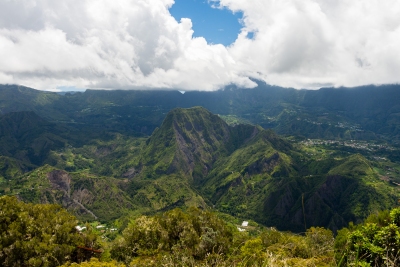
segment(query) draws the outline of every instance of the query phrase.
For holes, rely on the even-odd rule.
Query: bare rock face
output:
[[[123,172],[122,177],[127,178],[132,178],[139,173],[139,170],[133,167],[129,169],[124,173]]]
[[[191,182],[198,183],[207,176],[212,169],[217,159],[231,153],[241,145],[255,137],[259,131],[257,127],[248,125],[231,127],[218,116],[211,113],[205,109],[200,107],[196,107],[188,109],[176,109],[168,113],[163,123],[159,129],[155,130],[148,142],[144,158],[143,165],[157,165],[154,172],[158,175],[165,174],[180,173],[184,176],[189,178]],[[127,172],[124,177],[129,177],[129,173]],[[166,164],[158,164],[161,162]]]
[[[47,176],[51,184],[53,189],[59,190],[65,192],[68,197],[70,196],[70,190],[71,178],[67,172],[60,170],[55,170],[47,174]]]
[[[278,202],[276,207],[275,208],[275,213],[278,215],[283,217],[284,216],[288,213],[295,203],[295,199],[294,198],[293,193],[289,187],[286,187],[283,194]]]
[[[188,174],[192,174],[197,163],[200,167],[202,175],[206,175],[214,162],[217,151],[222,149],[229,139],[230,134],[228,125],[216,116],[201,108],[197,108],[183,112],[177,112],[173,115],[172,122],[172,126],[177,146],[176,157],[174,162],[181,161],[180,168],[184,167],[184,171]],[[214,120],[218,121],[218,123],[214,124],[209,123]]]
[[[251,175],[264,172],[270,173],[274,168],[274,167],[278,165],[280,158],[280,157],[279,153],[275,152],[271,157],[267,158],[262,158],[249,166],[248,166],[246,171],[247,171],[249,175]]]
[[[93,195],[90,191],[85,188],[80,189],[76,190],[75,190],[72,195],[72,199],[77,202],[82,203],[80,204],[85,205],[92,204],[94,200],[94,196]]]
[[[93,201],[93,196],[88,190],[84,189],[77,190],[73,192],[71,197],[71,176],[66,172],[62,170],[53,170],[47,174],[47,178],[48,178],[51,185],[51,190],[57,192],[53,192],[53,200],[50,202],[57,202],[67,209],[72,210],[77,214],[89,214],[97,220],[97,216],[87,209],[84,205]]]

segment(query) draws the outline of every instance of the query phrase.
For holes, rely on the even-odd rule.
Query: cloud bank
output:
[[[0,83],[16,83],[40,89],[50,89],[73,86],[81,88],[130,89],[162,88],[188,90],[216,90],[228,84],[235,84],[241,87],[251,87],[255,85],[249,78],[261,79],[270,84],[298,88],[317,88],[323,86],[354,86],[368,84],[400,83],[400,1],[355,0],[351,1],[337,0],[252,0],[230,0],[210,1],[217,7],[243,12],[243,27],[235,42],[230,46],[208,44],[204,38],[194,38],[190,19],[175,20],[168,11],[174,0],[6,0],[0,2]],[[248,33],[254,33],[252,39]]]

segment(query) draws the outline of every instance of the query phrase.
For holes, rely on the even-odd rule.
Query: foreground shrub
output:
[[[121,238],[115,240],[110,253],[115,260],[122,261],[130,267],[141,266],[155,267],[162,266],[253,266],[335,266],[333,250],[334,239],[331,231],[321,228],[310,228],[305,235],[301,235],[269,229],[252,236],[247,232],[239,232],[235,226],[228,224],[211,212],[192,208],[186,212],[176,209],[153,217],[143,216],[132,221],[124,231]]]
[[[350,227],[339,231],[335,246],[337,253],[337,257],[339,260],[339,266],[400,266],[400,208],[391,210],[389,217],[387,212],[372,216],[366,220],[366,223],[356,226],[350,225]]]
[[[5,196],[0,198],[0,266],[58,266],[69,261],[75,261],[86,258],[87,253],[78,250],[78,246],[85,247],[90,245],[96,240],[96,236],[80,235],[75,228],[77,224],[77,219],[58,205],[42,204],[29,204],[19,201],[14,197]]]
[[[186,213],[179,209],[175,209],[158,216],[151,217],[143,216],[130,223],[123,233],[122,237],[116,240],[111,250],[111,254],[113,258],[128,263],[138,256],[153,256],[159,253],[169,253],[184,254],[199,260],[203,259],[210,254],[227,254],[233,241],[234,232],[238,232],[235,228],[228,225],[211,212],[199,210],[200,209],[192,208]]]

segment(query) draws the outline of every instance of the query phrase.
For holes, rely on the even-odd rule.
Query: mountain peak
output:
[[[220,154],[227,152],[225,147],[230,137],[230,127],[218,116],[213,114],[204,108],[200,107],[186,109],[178,108],[169,112],[160,128],[155,130],[153,134],[148,141],[145,155],[143,159],[145,165],[156,163],[154,173],[165,173],[180,172],[186,176],[202,176],[207,174],[213,163]]]

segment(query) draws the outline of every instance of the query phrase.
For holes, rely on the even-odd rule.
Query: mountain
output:
[[[224,157],[241,145],[246,139],[250,138],[259,130],[257,127],[249,125],[243,125],[236,127],[230,127],[218,116],[213,114],[201,107],[196,107],[188,109],[174,109],[168,114],[160,128],[155,130],[151,137],[147,141],[148,144],[142,155],[141,164],[145,166],[154,166],[153,171],[155,175],[173,173],[179,172],[194,179],[204,177],[213,166],[214,162],[220,157]]]
[[[76,215],[82,220],[90,220],[111,221],[138,209],[123,190],[120,189],[120,185],[123,181],[108,177],[101,177],[86,173],[71,173],[46,165],[14,179],[7,184],[2,186],[4,188],[12,194],[17,195],[19,199],[29,202],[40,203],[56,203],[61,205]]]
[[[0,154],[8,157],[12,157],[27,164],[27,165],[32,164],[39,166],[45,161],[50,151],[64,147],[67,142],[66,136],[68,135],[69,131],[64,127],[58,126],[43,119],[31,111],[23,111],[21,112],[13,112],[0,116]]]
[[[193,186],[202,196],[219,210],[244,218],[249,217],[265,224],[277,226],[283,229],[302,230],[307,225],[324,225],[336,230],[345,225],[350,221],[359,221],[377,209],[387,208],[396,204],[399,194],[395,187],[379,179],[379,175],[366,158],[357,154],[336,159],[329,158],[321,162],[308,158],[306,153],[270,131],[253,126],[229,126],[219,118],[201,108],[177,109],[168,114],[163,124],[152,136],[148,142],[147,151],[151,151],[150,158],[155,160],[144,165],[155,166],[154,173],[171,173],[184,172],[183,177],[191,177]],[[174,151],[161,157],[156,157],[160,151]],[[161,146],[171,145],[172,150],[165,149]]]
[[[0,156],[0,183],[3,183],[7,181],[7,180],[11,180],[15,178],[16,177],[20,176],[24,173],[35,167],[31,166],[27,166],[21,162],[13,158],[2,156]],[[3,192],[0,193],[4,193],[4,190]]]
[[[128,191],[133,199],[140,199],[154,210],[161,210],[179,205],[196,205],[204,207],[205,203],[227,213],[243,218],[251,218],[266,225],[276,226],[281,229],[289,229],[299,231],[313,225],[328,226],[335,231],[350,221],[360,221],[374,211],[395,206],[400,193],[395,186],[383,181],[367,159],[358,154],[336,158],[331,157],[321,161],[312,159],[300,148],[283,139],[271,131],[249,125],[228,126],[223,120],[201,107],[187,109],[175,109],[168,114],[163,123],[146,142],[133,170]]]
[[[166,114],[171,110],[178,107],[185,108],[196,106],[202,106],[214,113],[233,117],[240,121],[248,121],[254,124],[273,129],[279,134],[301,136],[307,138],[375,140],[382,140],[397,143],[399,139],[400,119],[399,114],[400,85],[368,86],[352,88],[323,88],[319,90],[298,90],[267,85],[259,81],[255,81],[258,87],[251,89],[243,89],[232,86],[228,86],[219,91],[211,92],[187,92],[183,95],[177,91],[127,91],[117,90],[111,91],[89,90],[83,93],[79,93],[62,95],[48,92],[42,92],[24,87],[9,85],[0,85],[0,114],[19,111],[33,111],[41,117],[49,121],[65,123],[78,129],[88,135],[92,135],[97,132],[113,131],[134,135],[150,135],[162,122]]]
[[[258,129],[254,126],[230,127],[219,117],[200,107],[188,109],[174,109],[166,117],[160,128],[156,129],[147,142],[141,153],[136,166],[132,166],[130,170],[135,170],[131,177],[129,192],[134,199],[138,197],[143,198],[155,209],[162,209],[184,203],[188,206],[193,204],[205,207],[204,199],[198,193],[194,186],[202,183],[202,179],[209,173],[218,158],[227,156],[240,142],[244,142],[247,138],[251,138],[252,133]]]
[[[297,129],[297,134],[307,136],[332,136],[336,138],[384,138],[379,125],[369,132],[346,123],[361,115],[371,122],[376,114],[357,111],[348,104],[328,105],[325,100],[315,98],[320,94],[336,94],[327,89],[313,92],[292,90],[273,87],[263,89],[260,84],[260,88],[245,91],[235,87],[214,93],[188,92],[183,95],[178,92],[132,92],[128,91],[106,92],[89,91],[84,93],[57,95],[39,92],[26,88],[7,87],[2,94],[6,98],[21,96],[21,103],[28,100],[27,95],[34,99],[27,107],[38,112],[16,110],[6,101],[1,102],[3,114],[0,118],[0,176],[0,194],[18,194],[21,199],[37,202],[59,203],[73,211],[82,219],[112,220],[129,213],[150,214],[180,207],[214,208],[244,219],[252,219],[265,225],[300,231],[311,226],[325,226],[336,230],[352,221],[358,222],[376,210],[395,206],[399,198],[396,174],[399,166],[396,160],[397,148],[379,145],[380,151],[357,154],[361,149],[346,150],[338,146],[310,147],[291,138],[283,138],[271,130],[249,124],[226,123],[222,118],[201,107],[172,109],[176,106],[203,103],[220,111],[233,121],[267,122],[276,129]],[[386,131],[384,137],[396,139],[395,131]],[[383,150],[389,155],[395,155],[392,162],[384,158]],[[219,106],[211,100],[212,96],[221,101]],[[326,114],[326,110],[332,110],[338,106],[338,111]],[[273,123],[268,114],[276,116]],[[58,112],[43,112],[58,108]],[[143,136],[151,130],[151,137]],[[350,89],[337,89],[343,93]],[[317,102],[327,104],[323,108]],[[342,124],[333,125],[334,120]],[[372,87],[367,93],[375,92]]]
[[[231,158],[211,173],[210,179],[205,185],[203,190],[212,200],[216,208],[222,211],[243,218],[251,218],[266,225],[275,226],[281,229],[301,231],[310,226],[324,226],[336,231],[351,221],[358,222],[374,211],[395,206],[399,197],[399,193],[397,188],[379,179],[379,175],[372,169],[369,162],[360,155],[351,156],[335,162],[327,162],[322,164],[329,164],[328,172],[321,175],[316,172],[307,171],[308,175],[301,176],[301,168],[307,168],[307,166],[301,166],[294,158],[274,149],[269,145],[264,143],[267,153],[259,157],[250,158],[248,148],[236,151],[234,156],[238,159]],[[314,161],[306,164],[313,165]]]

